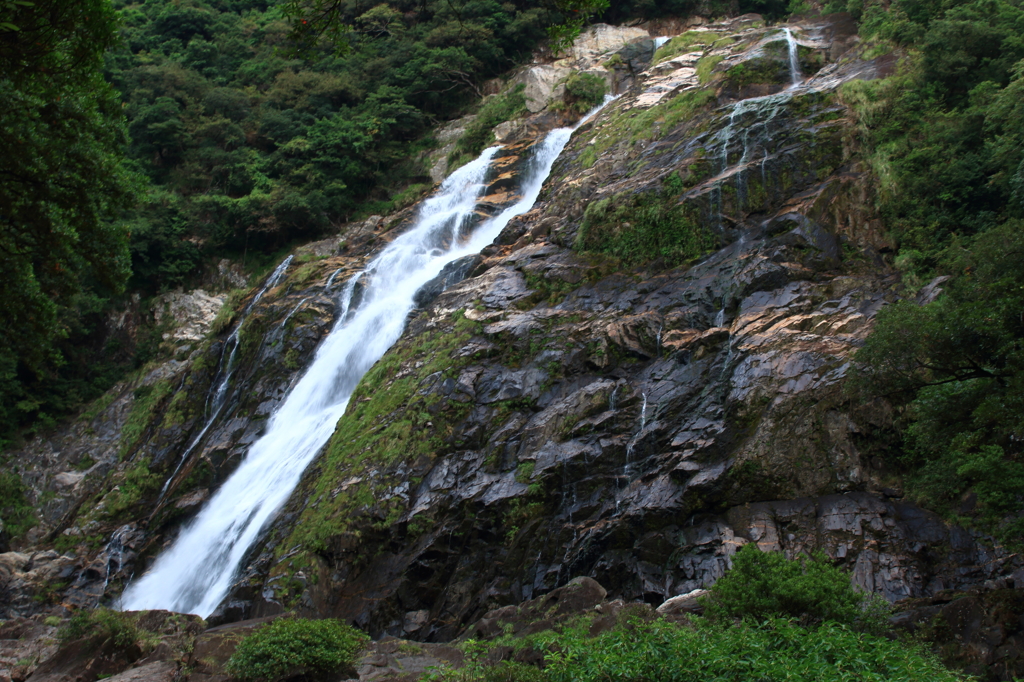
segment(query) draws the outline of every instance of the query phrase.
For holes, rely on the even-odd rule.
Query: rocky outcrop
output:
[[[1018,572],[1012,578],[987,581],[966,592],[946,591],[929,598],[911,600],[902,605],[901,611],[892,620],[897,629],[906,631],[930,643],[947,665],[960,669],[983,680],[1009,681],[1019,679],[1024,672],[1024,574]]]
[[[538,207],[511,224],[466,280],[433,298],[391,353],[396,377],[411,377],[417,389],[387,414],[349,413],[383,434],[405,419],[420,425],[397,448],[421,454],[420,439],[431,443],[427,454],[377,462],[359,456],[314,466],[284,513],[290,521],[273,529],[235,598],[253,615],[293,605],[313,614],[338,616],[376,633],[407,634],[411,622],[417,639],[444,641],[489,610],[547,593],[582,573],[609,587],[613,596],[655,604],[711,585],[728,568],[733,551],[748,542],[793,554],[820,549],[851,570],[856,584],[892,599],[918,597],[1006,575],[1021,559],[908,503],[875,453],[892,418],[885,403],[853,404],[842,389],[852,354],[870,331],[874,314],[899,295],[897,278],[880,266],[877,215],[849,198],[866,185],[854,150],[846,143],[848,116],[834,89],[841,81],[883,73],[884,62],[830,57],[847,38],[842,25],[820,22],[794,27],[810,81],[790,89],[783,34],[750,16],[708,28],[695,60],[713,57],[710,82],[701,83],[687,60],[658,65],[571,140]],[[673,190],[691,224],[710,230],[721,247],[694,263],[674,266],[653,254],[634,268],[601,253],[581,253],[581,229],[618,229],[592,221],[586,208],[604,200],[629,222],[630,207],[663,200]],[[753,59],[778,59],[763,83],[738,82]],[[451,359],[443,373],[429,374],[416,346]],[[756,85],[777,96],[734,104]],[[390,381],[364,387],[367,396],[392,390]],[[335,528],[329,541],[309,546],[306,539]]]
[[[225,303],[226,296],[212,296],[200,289],[189,292],[174,291],[158,296],[153,302],[153,314],[158,326],[172,326],[171,330],[163,334],[164,341],[183,342],[198,342],[204,339],[218,313]]]
[[[25,618],[8,618],[0,627],[0,682],[23,682],[38,668],[40,664],[56,654],[59,648],[57,638],[57,627],[41,622]]]
[[[887,65],[847,55],[831,63],[834,45],[847,40],[843,19],[794,26],[808,80],[790,88],[785,34],[745,17],[704,29],[696,60],[714,58],[703,84],[684,59],[641,73],[635,87],[574,135],[535,210],[512,222],[463,281],[423,300],[424,307],[386,359],[396,369],[357,390],[347,415],[367,450],[347,455],[344,447],[311,468],[233,596],[239,613],[258,615],[291,607],[356,623],[370,631],[444,642],[488,611],[548,593],[578,574],[594,577],[620,598],[656,603],[709,586],[728,569],[734,550],[749,542],[793,554],[819,549],[850,569],[856,584],[894,600],[924,596],[1013,573],[1021,559],[905,501],[896,481],[874,454],[892,418],[885,403],[854,404],[843,393],[843,379],[878,310],[899,296],[898,280],[881,265],[877,218],[859,198],[869,184],[848,139],[848,115],[833,89],[848,78],[877,76]],[[627,251],[587,249],[581,230],[609,230],[607,245],[646,203],[663,200],[678,229],[706,230],[720,246],[698,261],[675,265],[655,251],[626,268]],[[378,396],[415,386],[384,413],[366,412]],[[622,223],[596,223],[586,209],[602,201]],[[756,58],[765,82],[749,82],[747,63]],[[767,96],[742,100],[754,85]],[[448,358],[440,373],[427,359]],[[397,437],[393,424],[416,425]],[[668,90],[665,77],[681,71]],[[375,459],[363,453],[398,453]]]

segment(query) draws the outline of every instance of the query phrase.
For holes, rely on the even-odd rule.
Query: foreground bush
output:
[[[117,648],[124,649],[137,643],[145,651],[155,645],[153,635],[138,626],[138,614],[131,614],[100,607],[92,610],[83,609],[76,612],[58,632],[58,639],[62,645],[86,637],[100,637],[105,641],[110,639]]]
[[[824,556],[806,557],[790,561],[782,553],[762,553],[755,544],[748,544],[733,556],[733,568],[716,582],[706,603],[708,616],[713,619],[736,618],[763,619],[770,616],[786,616],[801,619],[806,623],[832,621],[880,633],[886,628],[887,605],[879,598],[873,598],[854,589],[847,573],[831,565]]]
[[[341,669],[352,665],[356,654],[368,639],[364,634],[336,620],[316,620],[289,618],[281,618],[245,637],[224,667],[233,676],[243,680],[272,681],[288,675],[303,674],[310,678],[321,679]]]
[[[833,621],[814,628],[803,627],[791,618],[770,618],[760,624],[749,621],[726,625],[696,617],[692,625],[682,626],[659,619],[646,622],[637,621],[591,638],[587,618],[559,633],[545,633],[521,640],[517,644],[546,650],[544,670],[523,664],[506,662],[488,668],[471,663],[466,669],[448,674],[444,679],[461,682],[593,682],[608,680],[666,682],[750,682],[754,681],[831,682],[955,682],[969,679],[947,669],[922,647],[861,632]]]
[[[938,682],[966,679],[947,670],[932,656],[917,647],[855,631],[838,623],[827,623],[818,628],[803,628],[791,619],[773,618],[761,624],[745,623],[724,627],[699,619],[693,627],[679,627],[660,620],[638,625],[633,629],[621,629],[591,640],[568,643],[563,655],[553,659],[545,678],[557,682],[588,682],[592,680],[657,680],[661,682],[704,680],[720,682],[748,682],[752,680],[783,680],[824,682],[843,680],[899,682],[903,681]]]

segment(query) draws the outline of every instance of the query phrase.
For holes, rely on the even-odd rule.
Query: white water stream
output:
[[[795,96],[805,80],[800,70],[798,54],[799,45],[790,28],[784,27],[783,35],[787,43],[790,84],[785,90],[772,94],[743,99],[732,104],[728,116],[728,122],[712,140],[712,151],[717,146],[716,152],[720,159],[717,185],[712,198],[712,204],[718,208],[718,226],[722,228],[722,207],[721,186],[727,180],[735,176],[737,192],[742,203],[746,189],[744,176],[748,167],[758,159],[756,154],[760,153],[760,168],[763,182],[766,178],[766,165],[771,155],[768,148],[771,137],[771,124]],[[736,163],[730,163],[730,151],[738,128],[742,130],[742,153]]]
[[[444,266],[491,243],[510,220],[532,208],[551,168],[575,129],[565,128],[551,131],[535,149],[522,174],[521,199],[499,215],[485,220],[466,237],[496,147],[487,150],[477,159],[456,171],[444,182],[438,194],[422,202],[416,224],[389,245],[358,275],[349,280],[335,327],[319,347],[312,362],[270,420],[263,436],[253,444],[242,463],[146,574],[126,588],[120,604],[124,610],[162,609],[208,616],[226,596],[245,555],[267,523],[293,491],[306,467],[332,434],[359,380],[402,334],[416,291],[440,273]],[[349,310],[356,277],[362,278],[365,288],[357,308]]]

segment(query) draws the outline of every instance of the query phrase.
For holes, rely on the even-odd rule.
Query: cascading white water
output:
[[[482,222],[467,239],[461,234],[472,218],[495,147],[484,152],[479,158],[453,173],[443,184],[439,193],[423,202],[415,226],[392,242],[346,287],[344,311],[316,353],[314,360],[271,418],[264,435],[254,443],[242,463],[194,519],[141,579],[127,587],[120,607],[130,610],[157,608],[208,616],[227,594],[240,563],[266,523],[291,494],[306,466],[330,437],[360,379],[401,335],[417,290],[436,276],[447,263],[478,251],[494,240],[510,219],[531,209],[556,159],[574,131],[568,128],[551,131],[538,146],[524,171],[520,200],[497,216]],[[368,280],[357,310],[346,310],[355,290],[355,280],[362,275]]]
[[[788,53],[791,81],[791,87],[795,87],[801,84],[803,78],[799,67],[798,48],[798,44],[794,37],[790,28],[786,27],[784,30],[788,47]]]
[[[782,92],[740,100],[732,104],[728,116],[728,123],[713,139],[720,159],[719,180],[711,201],[718,207],[718,224],[722,227],[722,209],[721,186],[726,179],[735,175],[738,195],[741,204],[745,193],[744,175],[746,167],[754,161],[760,148],[760,166],[763,183],[767,177],[765,167],[770,155],[766,144],[771,138],[770,124],[793,98],[804,79],[799,67],[798,44],[790,28],[786,26],[783,31],[788,47],[788,57],[791,85]],[[738,123],[743,126],[742,151],[739,159],[733,164],[729,163],[730,151]]]

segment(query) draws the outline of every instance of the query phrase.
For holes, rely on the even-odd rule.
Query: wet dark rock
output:
[[[989,585],[983,585],[968,592],[944,592],[930,598],[911,600],[891,620],[895,628],[909,632],[931,644],[947,665],[962,669],[985,682],[1009,682],[1020,677],[1024,671],[1024,589],[1012,589],[1002,581],[994,581]]]
[[[541,597],[516,605],[512,605],[487,612],[481,619],[466,628],[461,638],[489,640],[507,634],[523,636],[552,629],[572,618],[593,610],[606,599],[607,591],[592,578],[580,577],[569,581],[565,586],[554,590]]]
[[[483,261],[479,255],[470,255],[458,259],[446,265],[437,276],[418,290],[414,298],[415,305],[422,308],[428,305],[441,294],[444,290],[461,281],[475,268]]]

